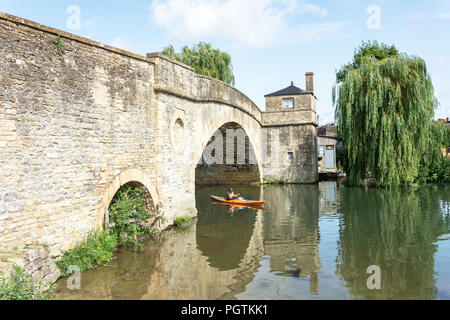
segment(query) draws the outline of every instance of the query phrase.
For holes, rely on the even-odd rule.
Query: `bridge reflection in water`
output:
[[[319,241],[318,222],[318,201],[316,191],[309,186],[303,192],[297,187],[268,188],[266,195],[264,188],[259,186],[235,186],[235,189],[252,199],[264,199],[269,203],[283,204],[268,216],[261,211],[245,208],[231,208],[227,206],[213,204],[209,197],[210,193],[223,194],[227,187],[200,187],[197,191],[198,221],[185,229],[172,229],[161,234],[159,238],[147,241],[144,251],[138,251],[127,249],[120,251],[116,260],[106,267],[84,272],[82,276],[82,290],[78,292],[65,290],[65,280],[59,282],[59,298],[108,299],[235,299],[237,295],[246,291],[247,285],[251,282],[267,255],[271,256],[270,263],[272,271],[278,276],[300,277],[310,278],[312,291],[316,291],[318,285],[316,273],[320,268],[317,245]],[[296,219],[290,219],[295,213]]]
[[[369,190],[339,187],[333,181],[314,185],[268,186],[263,187],[235,186],[235,190],[252,199],[263,199],[268,201],[264,213],[249,209],[231,209],[224,205],[211,204],[210,193],[223,195],[228,187],[197,187],[198,221],[184,229],[172,229],[147,242],[143,251],[128,249],[120,250],[117,259],[108,266],[82,273],[82,291],[70,291],[65,288],[65,280],[59,281],[58,298],[93,299],[309,299],[313,298],[354,299],[429,299],[450,297],[450,279],[445,278],[445,272],[436,267],[449,261],[450,253],[444,249],[449,240],[445,235],[450,233],[449,187],[408,190]],[[382,290],[368,291],[366,270],[369,265],[379,265],[383,273]],[[444,243],[443,251],[439,251],[439,243]]]

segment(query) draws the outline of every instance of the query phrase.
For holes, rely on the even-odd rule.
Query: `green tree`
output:
[[[235,79],[232,66],[231,57],[228,53],[220,51],[219,49],[215,49],[208,43],[200,42],[191,48],[184,46],[181,51],[182,52],[177,53],[172,45],[169,46],[163,49],[162,54],[163,54],[171,58],[193,67],[196,73],[212,77],[220,80],[231,85],[235,85]]]
[[[375,178],[378,186],[384,187],[412,183],[417,179],[421,166],[429,164],[423,155],[429,153],[432,146],[435,150],[437,145],[433,143],[433,123],[434,109],[438,104],[434,94],[434,89],[425,62],[421,58],[399,53],[395,47],[373,42],[364,43],[355,53],[354,61],[337,72],[337,82],[333,90],[333,100],[336,110],[339,134],[343,148],[347,156],[344,162],[344,168],[348,175],[350,184],[357,185],[368,176]]]

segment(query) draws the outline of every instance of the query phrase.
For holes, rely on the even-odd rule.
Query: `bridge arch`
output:
[[[108,189],[103,196],[101,207],[98,212],[97,219],[97,227],[99,230],[103,230],[105,222],[105,215],[108,209],[111,202],[119,189],[126,184],[133,182],[137,182],[145,187],[149,193],[152,199],[154,205],[159,205],[161,204],[159,196],[157,191],[150,179],[144,172],[138,169],[130,169],[122,172],[114,178]]]
[[[252,114],[249,113],[236,107],[220,104],[208,104],[202,106],[202,112],[200,124],[201,125],[199,135],[201,137],[199,145],[196,151],[196,163],[199,164],[203,161],[203,155],[208,146],[217,132],[231,125],[239,128],[244,131],[249,143],[249,148],[253,155],[256,161],[255,165],[258,171],[258,181],[252,181],[255,182],[262,182],[262,138],[261,136],[262,128],[260,120],[260,113]],[[222,136],[225,142],[226,137]]]
[[[196,184],[201,184],[260,183],[262,178],[262,173],[260,164],[257,158],[256,151],[251,138],[243,127],[239,123],[233,122],[226,122],[217,129],[211,136],[202,152],[202,155],[196,167],[195,180]]]

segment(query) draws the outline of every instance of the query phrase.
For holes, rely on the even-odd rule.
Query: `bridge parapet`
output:
[[[201,103],[217,103],[232,106],[246,113],[261,123],[262,112],[250,98],[234,87],[226,83],[211,77],[196,74],[193,68],[159,53],[148,53],[147,58],[155,64],[155,92],[163,92],[196,102]]]

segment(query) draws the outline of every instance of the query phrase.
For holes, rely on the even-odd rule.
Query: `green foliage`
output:
[[[87,239],[71,250],[65,253],[61,260],[57,261],[56,263],[60,270],[63,276],[68,276],[67,270],[71,266],[78,266],[81,271],[88,270],[100,265],[104,265],[111,261],[117,244],[117,237],[115,233],[109,230],[102,232],[93,232],[89,233]]]
[[[186,217],[181,217],[177,218],[174,220],[174,224],[177,226],[182,226],[188,224],[192,221],[192,218],[188,217],[184,216]]]
[[[147,220],[154,216],[151,201],[144,187],[136,187],[129,185],[124,185],[117,193],[110,206],[109,210],[111,218],[111,222],[115,224],[112,228],[118,237],[118,244],[121,246],[133,245],[142,249],[142,242],[145,235],[154,233],[155,229],[145,224]]]
[[[337,71],[336,77],[338,82],[343,82],[347,74],[351,71],[360,67],[366,57],[372,57],[378,60],[383,60],[387,58],[392,57],[399,56],[399,52],[394,45],[390,46],[384,44],[380,44],[376,41],[369,41],[365,42],[363,41],[360,47],[355,50],[354,57],[352,62],[342,67],[341,70]]]
[[[437,101],[434,95],[434,89],[424,61],[419,58],[397,53],[396,48],[369,42],[364,44],[355,54],[355,58],[351,67],[345,67],[337,75],[337,84],[333,91],[333,100],[336,107],[339,134],[345,154],[344,169],[347,173],[350,185],[356,185],[369,176],[376,179],[378,186],[385,187],[396,185],[408,185],[416,182],[423,160],[423,155],[430,151],[430,142],[433,138],[432,120]]]
[[[14,265],[13,268],[14,269],[9,278],[4,277],[0,278],[0,300],[55,300],[54,287],[46,288],[41,281],[34,281],[32,278],[24,269]]]
[[[65,253],[61,260],[56,263],[60,270],[63,276],[68,276],[67,270],[71,266],[78,266],[81,271],[88,270],[100,265],[104,265],[108,263],[113,259],[115,249],[119,246],[133,245],[142,249],[142,241],[145,234],[154,233],[154,228],[146,225],[146,221],[153,216],[151,199],[144,187],[136,187],[128,184],[119,189],[109,208],[110,216],[113,227],[101,232],[90,232],[87,239],[71,250]]]
[[[208,43],[200,42],[191,48],[185,45],[180,53],[176,53],[174,47],[171,45],[163,49],[162,54],[181,62],[194,68],[196,73],[201,74],[215,78],[229,84],[234,85],[235,81],[231,59],[231,56],[227,53],[214,48]]]
[[[58,53],[60,54],[64,52],[64,49],[62,41],[60,35],[58,35],[55,39],[53,43],[54,44],[56,48]]]

